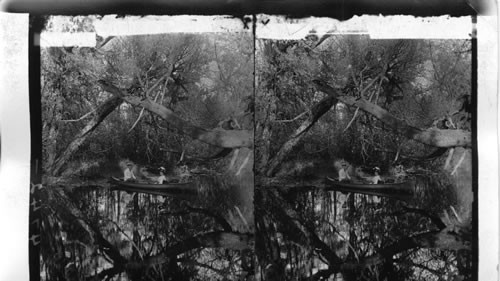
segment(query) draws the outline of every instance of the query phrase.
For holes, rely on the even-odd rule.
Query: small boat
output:
[[[110,182],[112,184],[118,185],[124,187],[139,189],[160,190],[185,190],[187,189],[192,190],[196,190],[196,186],[193,182],[179,183],[172,183],[158,184],[150,183],[132,182],[124,181],[121,179],[115,177],[111,177]]]
[[[115,190],[127,192],[132,193],[138,193],[154,195],[169,197],[184,200],[192,200],[197,197],[198,194],[196,190],[190,189],[185,189],[181,190],[180,188],[172,189],[153,189],[141,188],[122,186],[115,185],[115,187],[111,187],[111,190]]]
[[[409,182],[393,183],[389,183],[371,184],[367,183],[345,182],[341,182],[335,179],[328,177],[326,177],[327,181],[327,184],[334,186],[349,188],[357,188],[374,190],[383,189],[389,189],[400,188],[409,186]]]
[[[381,196],[386,197],[399,199],[404,200],[409,200],[413,196],[414,192],[414,188],[411,182],[394,183],[372,184],[360,183],[340,182],[334,179],[327,177],[325,190],[330,190],[334,191],[358,193],[361,194]]]

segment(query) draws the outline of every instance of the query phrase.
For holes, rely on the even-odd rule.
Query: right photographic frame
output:
[[[475,155],[473,132],[475,124],[473,74],[473,45],[471,20],[441,38],[431,28],[426,36],[376,36],[368,31],[370,24],[381,24],[374,18],[343,25],[314,19],[295,21],[276,17],[266,18],[257,29],[255,60],[256,64],[255,135],[255,203],[257,274],[261,280],[475,280],[477,275],[476,226],[474,159]]]

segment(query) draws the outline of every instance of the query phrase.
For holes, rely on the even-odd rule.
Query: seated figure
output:
[[[358,180],[362,183],[373,184],[378,184],[382,182],[382,179],[380,175],[380,168],[378,167],[373,168],[373,174],[371,173],[364,172],[362,168],[358,167],[355,171],[355,175],[357,179]]]
[[[159,169],[160,171],[160,175],[157,180],[158,185],[159,184],[162,184],[167,182],[167,179],[165,175],[165,171],[166,171],[164,167],[160,167]]]
[[[133,163],[129,162],[127,165],[126,169],[124,171],[124,181],[136,181],[136,178],[132,170],[133,168]]]
[[[338,173],[339,175],[339,181],[342,182],[347,182],[351,181],[351,178],[348,171],[348,166],[346,162],[343,162],[342,164],[342,168],[340,169]]]
[[[371,184],[378,184],[381,180],[381,178],[379,174],[380,170],[380,168],[376,167],[374,169],[374,176],[370,177],[367,178],[368,182]]]

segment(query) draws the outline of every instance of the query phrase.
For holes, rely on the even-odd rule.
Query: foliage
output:
[[[130,263],[139,263],[168,251],[173,247],[196,236],[215,231],[229,231],[252,232],[253,214],[248,202],[253,191],[248,190],[248,185],[253,185],[250,162],[243,171],[234,166],[236,177],[228,169],[231,154],[220,159],[209,159],[221,149],[188,138],[153,114],[123,102],[94,129],[87,134],[83,143],[65,166],[65,171],[56,179],[46,177],[48,188],[44,200],[44,220],[41,232],[42,236],[41,261],[44,280],[82,280],[96,277],[111,280],[121,280],[126,273],[128,280],[202,280],[235,279],[252,272],[251,263],[242,259],[249,254],[239,250],[199,247],[150,267],[129,267]],[[241,129],[251,129],[253,125],[249,111],[253,91],[251,38],[246,34],[211,34],[201,35],[179,34],[165,34],[144,36],[112,37],[105,45],[94,48],[42,48],[42,99],[44,158],[43,168],[48,171],[95,114],[96,110],[112,96],[102,90],[96,82],[101,79],[108,80],[131,95],[147,98],[170,109],[183,119],[195,125],[208,129],[219,127],[222,121],[231,118],[239,123]],[[111,175],[122,175],[119,163],[126,158],[155,174],[159,166],[165,166],[170,176],[174,176],[181,165],[194,172],[189,178],[200,190],[199,198],[185,201],[166,197],[110,191],[105,180]],[[87,29],[84,19],[72,18],[66,30],[72,30],[72,24]],[[241,166],[242,159],[235,157],[237,163]]]
[[[384,108],[397,117],[418,128],[426,129],[431,127],[470,130],[470,116],[461,107],[470,92],[470,42],[462,41],[372,40],[362,36],[333,36],[317,48],[307,41],[279,41],[262,40],[258,42],[258,55],[262,56],[257,61],[258,76],[257,123],[257,136],[260,162],[257,167],[265,167],[268,158],[272,158],[295,129],[308,115],[308,110],[324,96],[312,87],[312,79],[321,79],[340,91],[344,95],[362,97]],[[374,165],[388,169],[395,160],[410,165],[416,163],[412,159],[421,158],[432,152],[432,148],[407,140],[402,136],[390,132],[383,123],[368,114],[338,103],[318,121],[296,150],[295,159],[299,161],[322,158],[325,164],[331,165],[332,160],[342,158],[358,165]]]
[[[413,244],[419,234],[441,230],[446,225],[454,224],[459,228],[470,223],[470,212],[460,210],[452,216],[453,208],[470,210],[472,202],[467,197],[471,189],[470,159],[465,151],[444,153],[425,159],[437,149],[416,142],[396,133],[370,114],[338,102],[302,136],[299,144],[289,153],[276,177],[261,185],[256,196],[257,251],[261,275],[264,280],[273,280],[272,276],[280,276],[281,280],[317,280],[338,274],[342,274],[342,280],[439,280],[459,275],[470,279],[471,269],[470,251],[459,252],[434,246],[426,248]],[[312,86],[315,80],[325,81],[341,95],[365,99],[412,126],[423,130],[431,128],[471,130],[470,92],[471,54],[469,41],[419,40],[373,40],[363,36],[331,36],[319,46],[309,41],[283,41],[261,40],[257,42],[256,144],[258,173],[263,179],[270,162],[289,140],[298,137],[294,134],[312,113],[312,108],[327,97]],[[336,178],[338,168],[333,165],[342,159],[359,168],[381,167],[383,179],[390,179],[395,166],[403,164],[407,181],[413,182],[416,194],[407,202],[353,193],[345,194],[321,190],[322,183],[310,179]],[[391,253],[396,249],[400,249],[395,256],[379,257],[385,253]],[[458,238],[464,246],[473,238]],[[273,189],[282,190],[280,196],[270,195]],[[463,223],[450,222],[456,217],[465,219]],[[466,160],[458,165],[459,154]],[[327,251],[333,251],[337,259],[333,259]]]
[[[107,77],[132,94],[142,96],[148,91],[149,98],[173,110],[183,118],[201,127],[213,128],[229,116],[243,121],[248,103],[247,98],[252,92],[250,40],[249,36],[207,35],[200,36],[186,35],[151,35],[113,38],[103,50],[73,48],[71,52],[58,48],[42,49],[42,102],[44,127],[43,131],[46,166],[51,165],[54,159],[64,151],[74,135],[80,130],[96,108],[110,96],[97,87],[95,80]],[[123,103],[119,108],[111,114],[88,140],[74,157],[75,162],[98,160],[102,167],[115,165],[119,159],[128,158],[138,162],[172,167],[181,157],[182,152],[188,157],[208,157],[214,149],[181,135],[155,116]],[[149,88],[165,75],[171,77],[149,92]]]

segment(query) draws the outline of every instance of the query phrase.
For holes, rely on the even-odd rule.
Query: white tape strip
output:
[[[71,30],[77,25],[74,18],[67,16],[55,16],[51,18],[51,23],[46,32],[42,32],[40,36],[40,43],[41,47],[67,47],[71,46],[88,47],[96,47],[96,34],[102,37],[115,36],[145,35],[152,34],[179,33],[205,33],[228,32],[252,32],[250,24],[248,29],[244,29],[244,24],[240,19],[229,16],[193,16],[185,15],[183,16],[148,16],[144,17],[134,16],[129,16],[122,18],[116,18],[116,16],[106,16],[101,19],[91,16],[85,18],[87,29],[94,29],[96,32],[78,32],[70,31],[64,32],[60,30],[68,29]],[[81,15],[77,20],[83,21]]]
[[[314,34],[321,36],[325,34],[369,34],[371,38],[376,39],[404,38],[409,39],[419,38],[422,39],[470,39],[470,34],[472,30],[472,21],[470,17],[451,18],[446,16],[429,18],[419,18],[411,16],[358,16],[346,21],[339,21],[334,19],[324,18],[290,19],[280,16],[258,15],[256,35],[258,39],[263,39],[298,40],[306,37],[307,35]]]
[[[72,46],[87,47],[96,47],[96,34],[91,32],[72,32],[74,33],[66,32],[42,32],[40,35],[40,47],[68,47]]]
[[[204,33],[211,32],[251,32],[251,24],[249,29],[243,29],[243,22],[239,19],[228,16],[192,16],[187,15],[183,16],[158,16],[136,17],[129,17],[117,19],[115,16],[107,16],[95,22],[96,33],[103,37],[110,36],[136,35],[149,34],[174,33]]]

